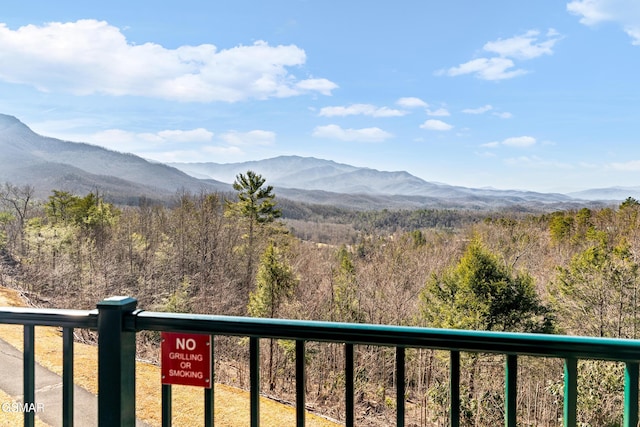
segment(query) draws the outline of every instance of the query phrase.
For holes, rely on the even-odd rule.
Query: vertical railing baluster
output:
[[[625,367],[625,377],[624,400],[624,427],[637,427],[639,419],[638,412],[638,399],[639,395],[638,391],[639,369],[639,362],[626,362]]]
[[[259,420],[260,416],[259,411],[260,373],[260,359],[259,338],[255,337],[250,337],[250,423],[251,427],[259,427]]]
[[[297,427],[305,427],[305,407],[306,403],[305,396],[306,392],[305,359],[305,340],[297,340],[296,343],[296,423]]]
[[[214,398],[215,376],[214,368],[215,366],[215,358],[214,349],[215,337],[212,336],[210,342],[211,346],[210,350],[211,358],[210,356],[211,364],[211,379],[210,388],[205,388],[204,393],[205,427],[214,427]]]
[[[212,388],[204,388],[204,418],[205,416],[204,425],[206,427],[213,427],[214,422],[213,413],[213,397],[214,397],[213,393],[214,389],[212,384]]]
[[[26,405],[35,405],[35,329],[33,325],[24,325],[23,359],[23,388],[24,392],[23,403]],[[24,411],[24,427],[34,427],[35,423],[35,411]]]
[[[564,427],[575,427],[577,424],[577,359],[573,358],[567,358],[564,362]]]
[[[460,420],[460,351],[451,351],[450,356],[450,427],[459,427],[460,423],[459,418]]]
[[[354,427],[354,416],[355,412],[354,403],[354,345],[349,343],[345,343],[345,427]]]
[[[404,427],[405,423],[405,347],[396,347],[396,395],[397,417],[397,427]]]
[[[172,386],[169,384],[162,384],[161,389],[161,410],[162,412],[161,417],[162,427],[171,427],[172,423]]]
[[[516,427],[517,423],[517,355],[513,354],[508,354],[506,357],[505,372],[505,427]]]
[[[62,402],[63,424],[64,427],[73,427],[74,423],[74,382],[73,378],[74,362],[74,329],[70,327],[65,327],[63,330],[63,368],[62,389],[63,398]]]

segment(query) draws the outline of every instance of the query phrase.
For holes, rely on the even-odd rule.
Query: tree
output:
[[[343,244],[338,251],[337,255],[338,267],[333,276],[332,299],[332,320],[347,322],[360,322],[364,321],[364,317],[360,307],[356,277],[356,272],[351,255]]]
[[[273,318],[277,316],[282,303],[292,297],[298,283],[298,280],[283,254],[272,241],[267,247],[261,257],[256,280],[256,287],[255,291],[250,293],[250,297],[248,309],[250,315],[254,317],[266,317]]]
[[[636,208],[640,207],[640,202],[636,199],[632,197],[629,197],[623,201],[619,207],[620,209],[631,208]]]
[[[18,236],[21,246],[23,243],[23,232],[29,209],[31,206],[35,190],[33,186],[27,185],[20,187],[6,182],[0,190],[0,203],[1,203],[10,207],[15,211],[15,217],[18,221],[17,227],[18,231],[13,234]],[[25,250],[23,246],[21,250]]]
[[[568,333],[583,335],[623,338],[637,338],[639,322],[637,304],[639,286],[638,277],[638,264],[633,261],[627,243],[623,241],[614,247],[608,244],[606,236],[601,236],[600,240],[582,252],[575,255],[567,267],[559,267],[556,279],[551,288],[552,301],[562,319],[562,323]]]
[[[468,246],[460,261],[441,275],[432,275],[420,295],[422,315],[428,326],[442,328],[549,333],[553,331],[553,320],[550,310],[543,305],[535,291],[532,277],[524,273],[514,273],[510,268],[499,263],[498,258],[483,247],[477,237]],[[470,426],[474,417],[476,425],[494,425],[501,414],[484,406],[488,400],[484,397],[490,390],[481,377],[479,370],[481,355],[472,353],[466,356],[470,366],[464,369],[468,376],[464,389],[464,405],[461,412]]]
[[[238,174],[232,188],[237,191],[238,202],[227,202],[227,212],[231,215],[237,215],[246,220],[248,231],[247,235],[248,239],[247,246],[247,270],[245,283],[248,288],[251,282],[253,266],[253,260],[255,248],[255,236],[257,228],[262,225],[271,223],[282,216],[281,211],[276,207],[275,196],[273,193],[273,187],[264,185],[266,180],[260,175],[250,170],[245,174]]]
[[[260,264],[256,278],[256,288],[254,292],[251,292],[248,308],[249,314],[254,317],[267,317],[272,318],[276,317],[282,304],[286,301],[292,298],[299,281],[295,275],[290,265],[285,260],[283,255],[272,241],[267,247],[260,260]],[[275,384],[273,368],[274,340],[270,338],[269,361],[269,381],[271,390],[275,389]]]
[[[72,211],[73,207],[78,201],[80,198],[65,191],[53,190],[53,194],[49,196],[48,200],[44,206],[46,215],[54,224],[58,222],[67,223],[72,221]]]
[[[53,190],[53,195],[49,196],[49,200],[45,205],[45,211],[47,215],[53,223],[61,222],[64,224],[72,224],[88,230],[101,228],[107,226],[112,225],[119,213],[119,212],[112,204],[104,202],[103,198],[92,192],[83,197],[79,197],[65,191]]]
[[[422,314],[428,326],[461,329],[536,332],[551,332],[553,328],[553,321],[550,310],[541,302],[535,290],[532,277],[524,273],[514,274],[509,267],[500,265],[496,256],[484,249],[480,242],[476,238],[468,247],[457,265],[439,276],[435,275],[428,281],[420,296]]]

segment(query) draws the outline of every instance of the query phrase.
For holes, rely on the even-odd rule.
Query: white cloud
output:
[[[488,148],[495,148],[499,146],[500,144],[500,142],[496,141],[491,141],[493,142],[486,143],[481,145],[481,147]]]
[[[151,159],[162,163],[181,162],[200,162],[206,159],[219,162],[224,160],[235,161],[241,156],[245,154],[242,150],[237,147],[204,146],[196,149],[188,150],[178,150],[151,152],[139,151],[137,154],[144,158]]]
[[[420,128],[429,130],[442,131],[446,131],[450,130],[454,127],[453,126],[445,122],[438,120],[432,119],[430,119],[425,121],[421,126],[420,124]]]
[[[276,135],[273,131],[257,130],[253,130],[246,132],[230,131],[220,135],[220,138],[228,144],[236,146],[245,146],[249,145],[253,146],[258,145],[272,145],[275,141]]]
[[[204,142],[211,141],[214,134],[211,132],[203,128],[199,128],[187,131],[181,130],[167,130],[161,131],[157,133],[158,137],[159,137],[166,141],[187,143],[188,142]]]
[[[380,142],[393,137],[393,135],[377,127],[357,129],[344,129],[337,125],[333,125],[319,126],[315,128],[312,135],[319,138],[335,139],[343,141],[374,142]]]
[[[444,108],[440,108],[436,110],[427,110],[427,115],[432,116],[439,116],[441,117],[450,116],[450,114],[448,110]]]
[[[518,69],[510,70],[516,66],[512,60],[507,58],[496,57],[494,58],[479,58],[469,61],[458,66],[450,68],[443,73],[449,76],[456,76],[468,74],[474,74],[479,78],[485,80],[498,80],[507,79],[526,74],[527,70]]]
[[[493,158],[497,157],[495,153],[493,152],[487,151],[483,151],[485,152],[477,152],[476,155],[480,156],[478,157],[489,158]]]
[[[415,97],[402,97],[396,101],[396,104],[402,107],[407,108],[424,108],[428,107],[428,104],[419,98]]]
[[[523,34],[506,39],[500,39],[485,43],[482,50],[499,56],[493,57],[481,57],[473,59],[458,66],[436,72],[437,75],[459,76],[460,75],[473,74],[477,77],[484,80],[500,80],[513,78],[528,73],[523,69],[517,68],[513,59],[522,60],[529,60],[544,55],[552,55],[554,46],[562,37],[555,29],[549,29],[545,35],[541,36],[540,32],[536,30],[530,30]]]
[[[640,171],[640,160],[633,160],[631,161],[619,163],[612,163],[608,166],[612,169],[620,171],[624,171],[635,172]]]
[[[509,112],[494,112],[493,115],[503,119],[508,119],[513,117],[513,114]]]
[[[101,94],[142,96],[189,102],[238,101],[253,98],[288,97],[312,91],[327,95],[338,86],[329,80],[320,78],[298,79],[289,71],[290,67],[299,67],[307,61],[305,51],[294,45],[272,46],[262,40],[248,46],[243,45],[221,50],[212,44],[188,45],[170,49],[154,43],[134,44],[128,41],[120,29],[103,21],[89,19],[66,23],[54,22],[41,26],[29,25],[13,30],[0,23],[0,50],[2,57],[0,80],[30,85],[46,92],[66,92],[78,95]]]
[[[490,105],[488,104],[481,107],[464,109],[462,111],[463,113],[472,114],[482,114],[493,109],[494,108]]]
[[[626,27],[625,30],[627,33],[632,39],[632,44],[640,46],[640,25],[637,27]]]
[[[502,141],[502,144],[506,146],[517,147],[528,147],[536,144],[536,139],[530,136],[521,136],[519,137],[514,137],[508,138]]]
[[[494,141],[487,143],[481,145],[481,147],[490,148],[495,148],[501,146],[506,146],[511,147],[522,148],[529,147],[534,145],[538,142],[534,137],[528,136],[521,136],[519,137],[513,137],[507,138],[502,141]]]
[[[505,163],[510,166],[519,167],[552,169],[563,169],[568,170],[575,168],[570,164],[554,160],[549,160],[541,158],[537,156],[522,156],[520,157],[505,159]]]
[[[640,45],[640,3],[636,0],[575,0],[567,3],[567,10],[571,13],[580,16],[580,22],[585,25],[592,26],[604,22],[610,22],[617,23],[631,37],[633,45]]]
[[[212,141],[214,133],[202,128],[198,128],[191,130],[165,130],[153,133],[149,132],[138,133],[119,129],[111,129],[94,133],[89,135],[79,135],[73,140],[80,141],[84,141],[110,149],[122,152],[139,152],[139,150],[147,150],[152,147],[159,147],[177,143],[183,144],[200,143],[207,143]]]
[[[540,32],[536,30],[530,30],[524,34],[506,39],[499,39],[495,41],[488,42],[482,47],[486,51],[496,53],[502,57],[507,57],[519,59],[532,59],[544,55],[550,55],[553,53],[552,49],[555,43],[561,38],[555,30],[549,30],[547,33],[547,40],[539,41]]]
[[[320,110],[319,115],[326,117],[357,115],[363,115],[375,117],[394,117],[406,115],[406,111],[399,110],[386,107],[378,107],[368,104],[353,104],[349,106],[336,106],[324,107]]]
[[[331,91],[338,88],[338,85],[332,82],[327,79],[321,78],[323,79],[307,79],[296,83],[296,87],[305,91],[316,91],[324,95],[331,95]]]

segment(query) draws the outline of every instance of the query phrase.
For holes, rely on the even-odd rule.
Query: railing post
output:
[[[460,423],[460,352],[456,350],[450,351],[450,382],[449,386],[450,400],[450,427],[459,427]]]
[[[215,338],[216,337],[212,336],[210,342],[211,377],[210,388],[204,388],[204,398],[205,420],[204,427],[214,427],[214,402],[215,380],[215,357],[214,353],[215,343]]]
[[[566,358],[564,364],[564,424],[565,427],[575,427],[577,424],[577,359],[573,358]]]
[[[405,378],[406,374],[405,363],[405,347],[396,347],[396,408],[397,412],[396,415],[397,421],[396,423],[397,427],[405,427]]]
[[[296,368],[296,427],[305,427],[306,391],[305,356],[305,340],[296,340],[296,360],[295,364]]]
[[[624,427],[634,427],[638,425],[638,392],[639,370],[639,366],[638,362],[627,362],[625,365],[625,377],[624,400]]]
[[[135,331],[126,331],[124,323],[125,315],[132,313],[136,308],[138,300],[128,297],[117,296],[105,299],[98,303],[97,307],[99,311],[98,318],[98,427],[135,427]]]
[[[63,425],[66,427],[73,427],[74,423],[74,380],[73,376],[74,362],[74,329],[67,327],[63,329],[63,388],[62,392],[63,396]]]
[[[260,345],[259,338],[255,337],[250,337],[250,427],[259,427],[260,421],[260,412],[259,414],[260,407],[259,403],[260,383]]]
[[[517,355],[513,354],[509,354],[506,356],[505,371],[505,427],[517,427],[517,369],[518,363]]]
[[[23,347],[24,347],[23,358],[23,386],[24,392],[23,401],[25,405],[35,405],[35,329],[33,325],[25,325],[23,334],[24,338]],[[24,427],[33,427],[35,424],[35,415],[34,411],[24,411]]]
[[[354,393],[354,345],[350,343],[345,343],[345,427],[353,427],[354,425],[355,412]]]
[[[162,384],[161,389],[161,427],[172,427],[172,386],[169,384]]]

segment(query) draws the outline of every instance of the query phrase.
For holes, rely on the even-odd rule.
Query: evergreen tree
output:
[[[362,322],[364,317],[360,309],[357,288],[355,267],[351,255],[343,244],[338,251],[337,255],[338,263],[338,267],[333,276],[332,301],[332,320],[347,322]]]
[[[238,174],[232,188],[237,191],[238,202],[227,202],[227,214],[243,218],[247,223],[247,267],[245,283],[248,288],[250,284],[253,271],[253,260],[255,249],[255,236],[257,227],[264,224],[272,223],[276,219],[281,217],[281,211],[276,207],[275,196],[273,193],[273,187],[264,185],[266,180],[260,175],[250,170],[245,174]]]
[[[261,257],[260,264],[256,278],[256,290],[250,294],[248,309],[250,315],[254,317],[267,317],[272,318],[276,317],[282,304],[293,297],[294,293],[299,281],[295,275],[290,265],[285,260],[283,255],[278,249],[272,241]],[[275,390],[274,365],[274,339],[269,339],[269,378],[270,390]]]
[[[551,332],[553,328],[551,313],[542,303],[536,293],[531,276],[523,273],[515,274],[508,268],[499,264],[497,257],[483,248],[479,241],[474,240],[468,247],[458,264],[440,276],[434,275],[427,283],[420,296],[422,314],[428,325],[434,327],[462,329],[534,332]]]
[[[280,308],[283,303],[292,297],[298,284],[298,280],[293,271],[281,252],[272,241],[267,247],[261,257],[256,279],[256,287],[255,291],[251,292],[248,307],[249,314],[254,317],[267,317],[272,318],[277,317]]]
[[[574,256],[568,267],[559,267],[557,277],[551,288],[552,301],[561,318],[566,332],[580,335],[637,338],[639,322],[637,305],[638,293],[638,264],[633,261],[628,245],[624,241],[614,247],[608,244],[605,234],[601,233],[600,240],[592,246]]]

